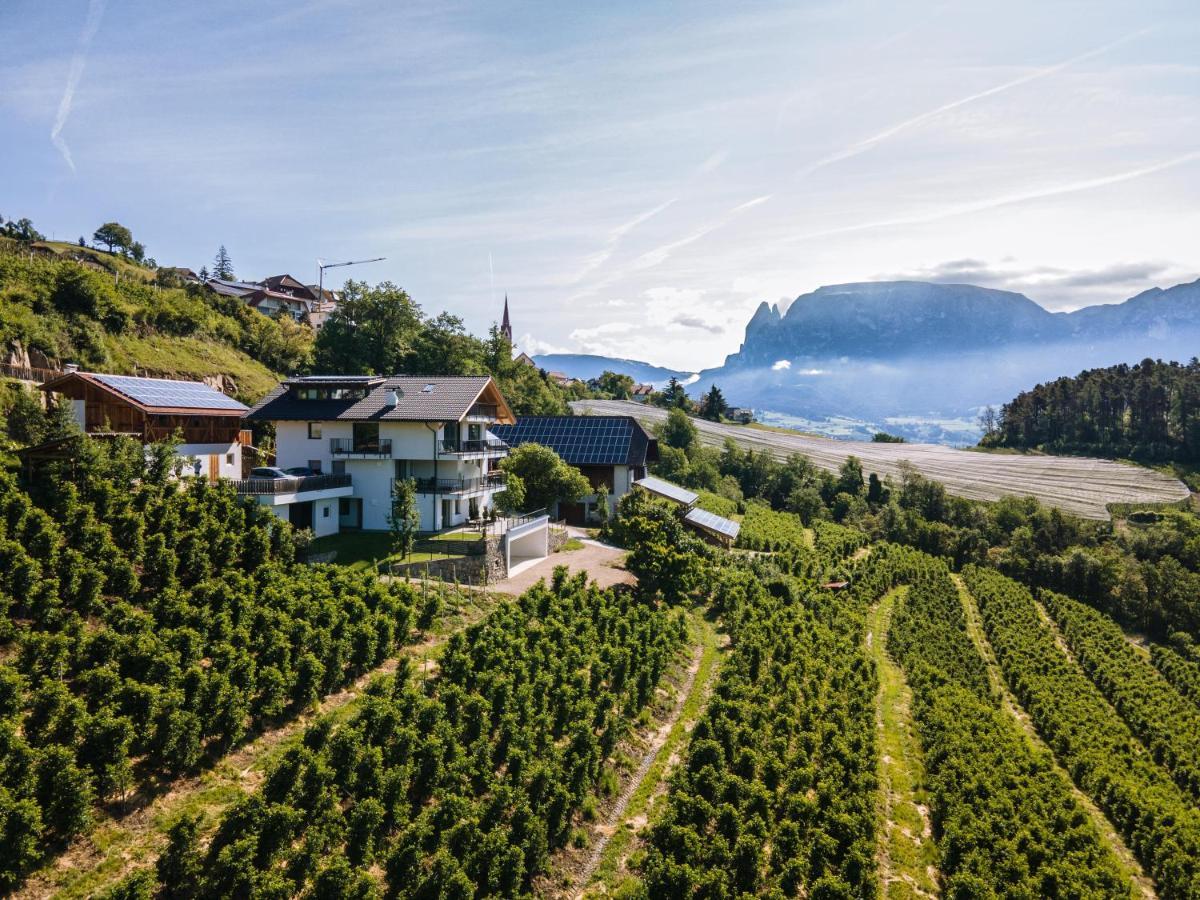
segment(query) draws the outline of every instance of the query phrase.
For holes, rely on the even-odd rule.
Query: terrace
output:
[[[272,496],[298,494],[335,489],[351,489],[351,475],[346,473],[303,476],[305,477],[271,479],[267,478],[256,478],[230,481],[239,495],[250,496]]]
[[[370,440],[354,438],[330,438],[331,454],[335,456],[366,458],[392,458],[392,442],[389,438],[376,438]]]
[[[462,477],[458,478],[416,478],[416,488],[419,493],[428,494],[443,494],[460,495],[502,487],[505,485],[505,472],[493,472],[481,477],[469,478]]]

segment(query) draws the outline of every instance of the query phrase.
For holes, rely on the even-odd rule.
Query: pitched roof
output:
[[[657,441],[649,435],[637,420],[630,416],[522,416],[512,425],[497,425],[490,428],[494,435],[512,446],[527,443],[536,443],[553,448],[570,465],[626,465],[641,466],[658,458]]]
[[[317,291],[304,284],[288,274],[268,276],[261,282],[262,286],[272,291],[285,293],[292,292],[299,298],[311,300],[317,299]]]
[[[240,416],[248,410],[246,406],[212,387],[201,382],[83,372],[69,372],[44,384],[42,389],[62,392],[65,387],[83,382],[92,384],[150,413],[194,412],[212,415],[231,415]]]
[[[260,285],[253,283],[228,280],[213,278],[206,280],[205,285],[218,294],[227,296],[244,297],[261,289]]]
[[[499,420],[514,421],[512,412],[490,376],[308,376],[290,379],[274,389],[246,415],[246,419],[260,421],[414,421],[443,422],[461,420],[476,402],[495,403]],[[365,387],[368,393],[364,398],[304,400],[294,395],[292,387]],[[396,391],[397,404],[389,406],[389,394]]]

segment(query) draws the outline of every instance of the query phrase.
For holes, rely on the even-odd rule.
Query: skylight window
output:
[[[425,384],[421,391],[424,393],[431,393],[434,389],[435,385],[433,384]]]

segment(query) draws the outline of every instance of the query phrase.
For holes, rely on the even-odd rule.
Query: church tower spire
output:
[[[513,343],[513,335],[510,320],[507,294],[505,294],[503,314],[500,330],[501,335],[511,344]]]

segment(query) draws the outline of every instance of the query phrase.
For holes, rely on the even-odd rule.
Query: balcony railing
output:
[[[503,487],[505,483],[505,472],[493,472],[482,477],[470,478],[416,478],[416,488],[419,493],[432,494],[463,494],[477,491]]]
[[[371,441],[367,441],[344,438],[330,438],[331,453],[335,456],[356,456],[390,458],[392,454],[392,439],[379,439]]]
[[[498,415],[498,406],[494,404],[480,403],[475,403],[468,411],[467,418],[479,418],[494,421]]]
[[[500,453],[505,452],[509,449],[509,445],[501,440],[493,438],[488,439],[462,440],[449,439],[441,441],[441,449],[443,453],[460,454],[489,453]]]
[[[298,493],[351,486],[351,475],[346,473],[274,479],[260,478],[232,481],[239,495],[272,495]]]

